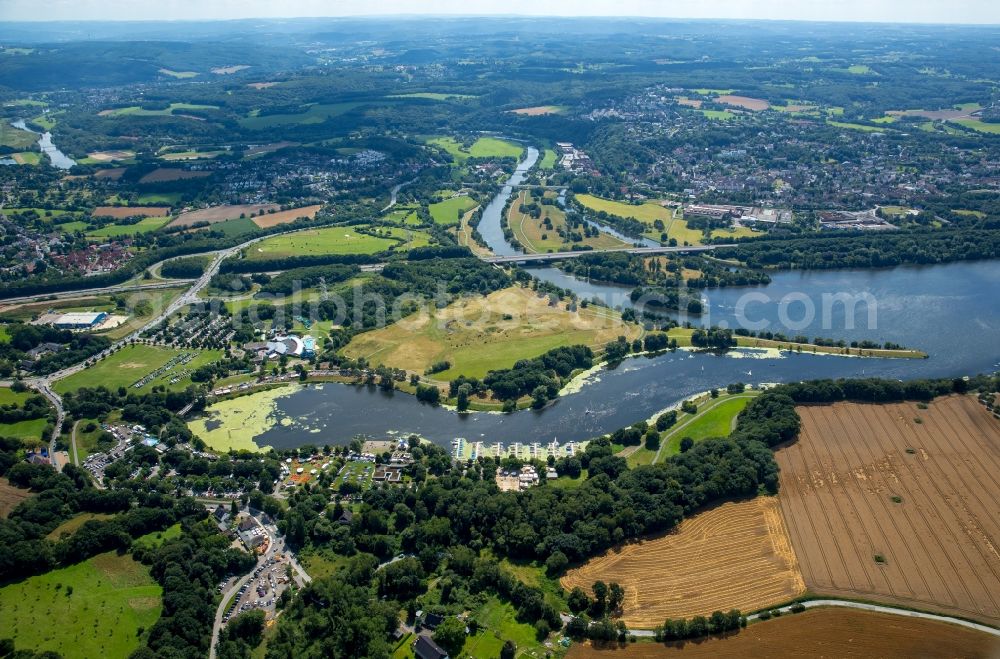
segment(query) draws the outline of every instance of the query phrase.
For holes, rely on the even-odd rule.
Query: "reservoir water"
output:
[[[993,371],[1000,368],[1000,260],[881,270],[841,270],[776,273],[766,287],[706,291],[708,314],[684,319],[696,324],[737,326],[740,321],[767,324],[761,329],[837,339],[889,341],[928,352],[928,359],[865,359],[805,354],[734,351],[726,355],[680,352],[628,359],[616,368],[600,371],[575,393],[564,395],[546,409],[508,414],[486,413],[458,414],[443,408],[429,406],[404,393],[386,393],[376,388],[331,384],[307,386],[275,401],[274,426],[255,438],[258,444],[284,448],[308,444],[342,443],[357,435],[384,436],[387,432],[416,433],[446,446],[455,437],[493,442],[575,441],[590,438],[645,419],[691,395],[735,382],[757,384],[819,378],[878,376],[888,378],[947,377]],[[499,218],[506,200],[539,156],[537,150],[531,149],[501,193],[487,206],[478,231],[498,255],[518,253],[503,237]],[[552,268],[535,268],[531,273],[588,299],[596,294],[611,306],[627,306],[629,289],[586,282]],[[853,324],[846,305],[834,304],[823,314],[825,296],[839,294],[875,304],[874,317],[863,303],[853,307]]]

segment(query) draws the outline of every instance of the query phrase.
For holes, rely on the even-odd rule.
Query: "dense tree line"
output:
[[[163,277],[170,278],[188,278],[192,279],[200,277],[204,272],[209,262],[209,258],[204,256],[192,256],[168,261],[161,266],[160,273]]]
[[[564,379],[577,370],[590,368],[593,364],[593,353],[588,346],[575,345],[555,348],[537,358],[517,361],[512,368],[489,371],[482,382],[483,386],[491,392],[493,397],[499,400],[514,400],[529,394],[541,404],[556,397]]]
[[[315,286],[323,282],[328,285],[345,281],[360,272],[356,265],[337,264],[331,265],[306,267],[287,270],[273,277],[261,286],[260,293],[276,295],[288,295],[297,289],[301,290]]]
[[[1000,229],[939,229],[909,231],[842,233],[789,239],[775,238],[759,238],[742,241],[736,247],[718,249],[715,254],[720,258],[739,260],[752,267],[763,267],[808,269],[888,267],[905,264],[929,264],[1000,257]]]

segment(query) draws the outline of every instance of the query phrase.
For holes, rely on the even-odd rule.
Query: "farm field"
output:
[[[604,650],[581,644],[574,644],[567,655],[568,659],[662,659],[670,656],[679,659],[812,659],[823,657],[835,657],[839,659],[870,659],[876,657],[919,657],[923,659],[951,659],[957,657],[972,659],[985,659],[997,656],[1000,646],[997,639],[984,633],[946,623],[885,614],[836,608],[821,608],[753,624],[736,634],[725,638],[710,638],[695,642],[664,644],[650,643],[631,644],[620,650]]]
[[[370,105],[370,103],[353,101],[331,104],[311,104],[304,110],[298,113],[263,115],[253,115],[240,119],[239,123],[245,128],[255,130],[294,125],[306,125],[322,123],[328,119],[342,115],[364,105]]]
[[[271,210],[278,210],[278,206],[274,204],[247,204],[245,205],[221,205],[187,212],[181,214],[170,223],[171,227],[182,226],[189,226],[201,222],[215,223],[244,216],[248,217],[257,214]]]
[[[912,403],[885,405],[846,404],[798,408],[803,427],[798,441],[775,452],[781,471],[781,505],[807,586],[814,593],[872,600],[952,614],[996,625],[1000,620],[1000,560],[995,543],[1000,534],[1000,490],[996,474],[1000,473],[1000,423],[971,397],[955,396],[936,400],[924,411]]]
[[[476,201],[466,195],[462,195],[446,199],[440,202],[429,204],[428,210],[436,224],[447,225],[454,225],[460,223],[460,216],[470,209],[477,205]]]
[[[91,215],[94,217],[120,219],[135,217],[161,217],[166,215],[170,212],[170,207],[156,206],[128,207],[127,206],[101,206],[94,209]]]
[[[586,208],[598,212],[603,211],[611,215],[636,219],[648,226],[644,235],[655,240],[659,240],[663,232],[667,233],[668,239],[675,239],[678,244],[701,245],[702,232],[698,230],[689,228],[685,220],[680,217],[675,217],[673,209],[663,206],[658,203],[648,201],[640,205],[636,205],[602,198],[591,195],[583,194],[575,197],[578,202]],[[664,232],[656,229],[652,224],[658,219],[664,223]]]
[[[323,207],[318,204],[309,206],[272,213],[268,213],[252,218],[252,220],[259,228],[267,228],[293,222],[298,219],[303,218],[313,219],[318,211]]]
[[[524,150],[521,146],[504,140],[488,137],[480,137],[466,149],[459,141],[451,137],[438,137],[426,140],[428,144],[442,148],[454,157],[457,162],[461,163],[470,157],[481,158],[520,158]]]
[[[85,232],[88,237],[99,238],[115,237],[155,231],[163,227],[170,221],[170,217],[146,217],[138,222],[133,224],[112,224]]]
[[[21,150],[28,149],[37,142],[38,138],[34,133],[14,127],[5,121],[0,122],[0,146],[8,147],[12,149]]]
[[[396,245],[398,241],[388,238],[373,236],[358,232],[355,227],[329,227],[320,229],[308,230],[269,238],[248,248],[248,259],[262,259],[325,254],[375,254]]]
[[[126,657],[140,645],[141,628],[148,630],[160,615],[162,588],[153,581],[148,569],[128,555],[119,556],[111,552],[98,555],[84,562],[5,586],[0,591],[0,608],[4,613],[4,636],[13,638],[18,649],[59,652],[66,659],[101,657]]]
[[[704,116],[709,119],[726,121],[731,120],[737,115],[727,110],[718,110],[702,109],[701,111]]]
[[[433,375],[436,380],[450,380],[460,375],[482,377],[490,370],[510,367],[519,359],[532,358],[561,345],[585,344],[597,348],[621,335],[637,338],[641,331],[637,326],[624,324],[616,313],[595,306],[569,313],[563,306],[549,307],[548,299],[526,289],[516,287],[497,291],[485,297],[466,297],[430,315],[425,310],[385,328],[359,334],[342,351],[351,358],[366,357],[370,361],[422,373],[435,362],[446,360],[451,362],[451,368]],[[504,314],[510,314],[510,320],[504,320]]]
[[[9,513],[22,501],[32,496],[30,490],[19,488],[11,485],[6,478],[0,478],[0,518],[6,518]]]
[[[595,581],[618,582],[627,591],[622,618],[629,627],[651,629],[668,618],[686,618],[734,608],[751,611],[787,601],[803,593],[805,588],[782,517],[777,498],[761,496],[752,500],[725,504],[705,511],[683,521],[673,533],[616,548],[568,572],[560,581],[566,590],[579,586],[588,592]]]
[[[12,153],[12,157],[18,165],[37,165],[41,162],[42,154],[31,151]]]
[[[191,361],[183,365],[179,364],[144,386],[140,391],[147,391],[154,385],[163,385],[171,389],[182,389],[191,383],[188,373],[205,364],[218,360],[223,352],[213,350],[203,351],[176,349],[159,346],[136,345],[125,347],[89,368],[57,381],[52,388],[61,394],[85,387],[94,387],[102,385],[110,388],[125,387],[131,391],[134,383],[166,364],[173,358],[184,352],[193,352],[198,353]],[[178,383],[170,384],[169,380],[181,373],[185,374]]]
[[[420,92],[412,92],[414,93],[397,94],[389,95],[388,98],[413,98],[444,101],[454,99],[463,100],[477,98],[477,96],[468,94],[452,93]]]
[[[211,105],[204,105],[184,103],[171,103],[168,108],[157,110],[150,110],[144,109],[139,106],[133,106],[122,108],[108,109],[98,112],[98,116],[107,117],[130,116],[183,116],[183,111],[188,110],[216,110],[219,106]]]
[[[767,109],[771,106],[766,100],[744,96],[730,95],[721,95],[715,99],[717,102],[753,111],[762,111]]]
[[[196,171],[173,168],[159,168],[143,176],[139,181],[140,184],[145,184],[206,177],[211,175],[211,172],[205,171]],[[140,203],[150,203],[144,202],[140,198]]]
[[[557,252],[570,250],[574,246],[587,246],[596,249],[612,249],[629,247],[630,245],[609,234],[602,232],[594,237],[584,237],[582,241],[575,242],[565,239],[557,230],[566,228],[565,212],[556,205],[541,205],[541,218],[535,219],[520,211],[520,205],[536,203],[535,197],[528,190],[522,190],[508,210],[508,224],[518,243],[529,253]],[[546,218],[551,224],[552,228],[548,229],[544,224]],[[583,227],[576,229],[582,235]]]
[[[545,105],[543,106],[539,106],[520,108],[509,111],[513,113],[524,116],[539,116],[551,114],[559,114],[565,112],[566,108],[564,106],[552,105]]]

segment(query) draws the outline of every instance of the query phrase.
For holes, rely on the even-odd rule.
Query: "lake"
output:
[[[340,444],[359,434],[382,438],[388,433],[416,433],[447,447],[454,437],[495,442],[573,441],[587,439],[648,418],[690,396],[735,382],[754,384],[797,381],[805,379],[874,376],[901,379],[961,376],[1000,369],[1000,260],[878,270],[795,271],[774,273],[770,286],[705,291],[707,314],[683,319],[692,323],[733,327],[752,322],[756,328],[837,339],[889,341],[928,352],[929,359],[877,359],[745,350],[719,355],[685,351],[628,359],[616,368],[601,370],[575,393],[565,395],[543,410],[509,414],[487,413],[462,414],[423,404],[408,394],[384,392],[375,387],[328,384],[307,386],[273,402],[271,427],[255,438],[258,444],[286,448],[307,444]],[[499,219],[507,198],[539,155],[532,148],[502,192],[487,206],[478,231],[498,255],[518,253],[503,237]],[[532,274],[586,298],[597,296],[610,306],[629,306],[629,288],[590,283],[552,268],[532,268]],[[846,297],[853,305],[826,302]]]

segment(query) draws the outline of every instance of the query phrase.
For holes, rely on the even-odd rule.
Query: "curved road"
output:
[[[843,600],[817,599],[800,603],[806,608],[839,607],[928,620],[953,624],[984,633],[1000,638],[1000,629],[954,617],[873,604]],[[630,634],[639,637],[653,637],[656,633],[651,630],[629,630]],[[784,614],[791,613],[791,605],[777,608]],[[760,614],[754,614],[746,617],[751,620],[759,620]]]

